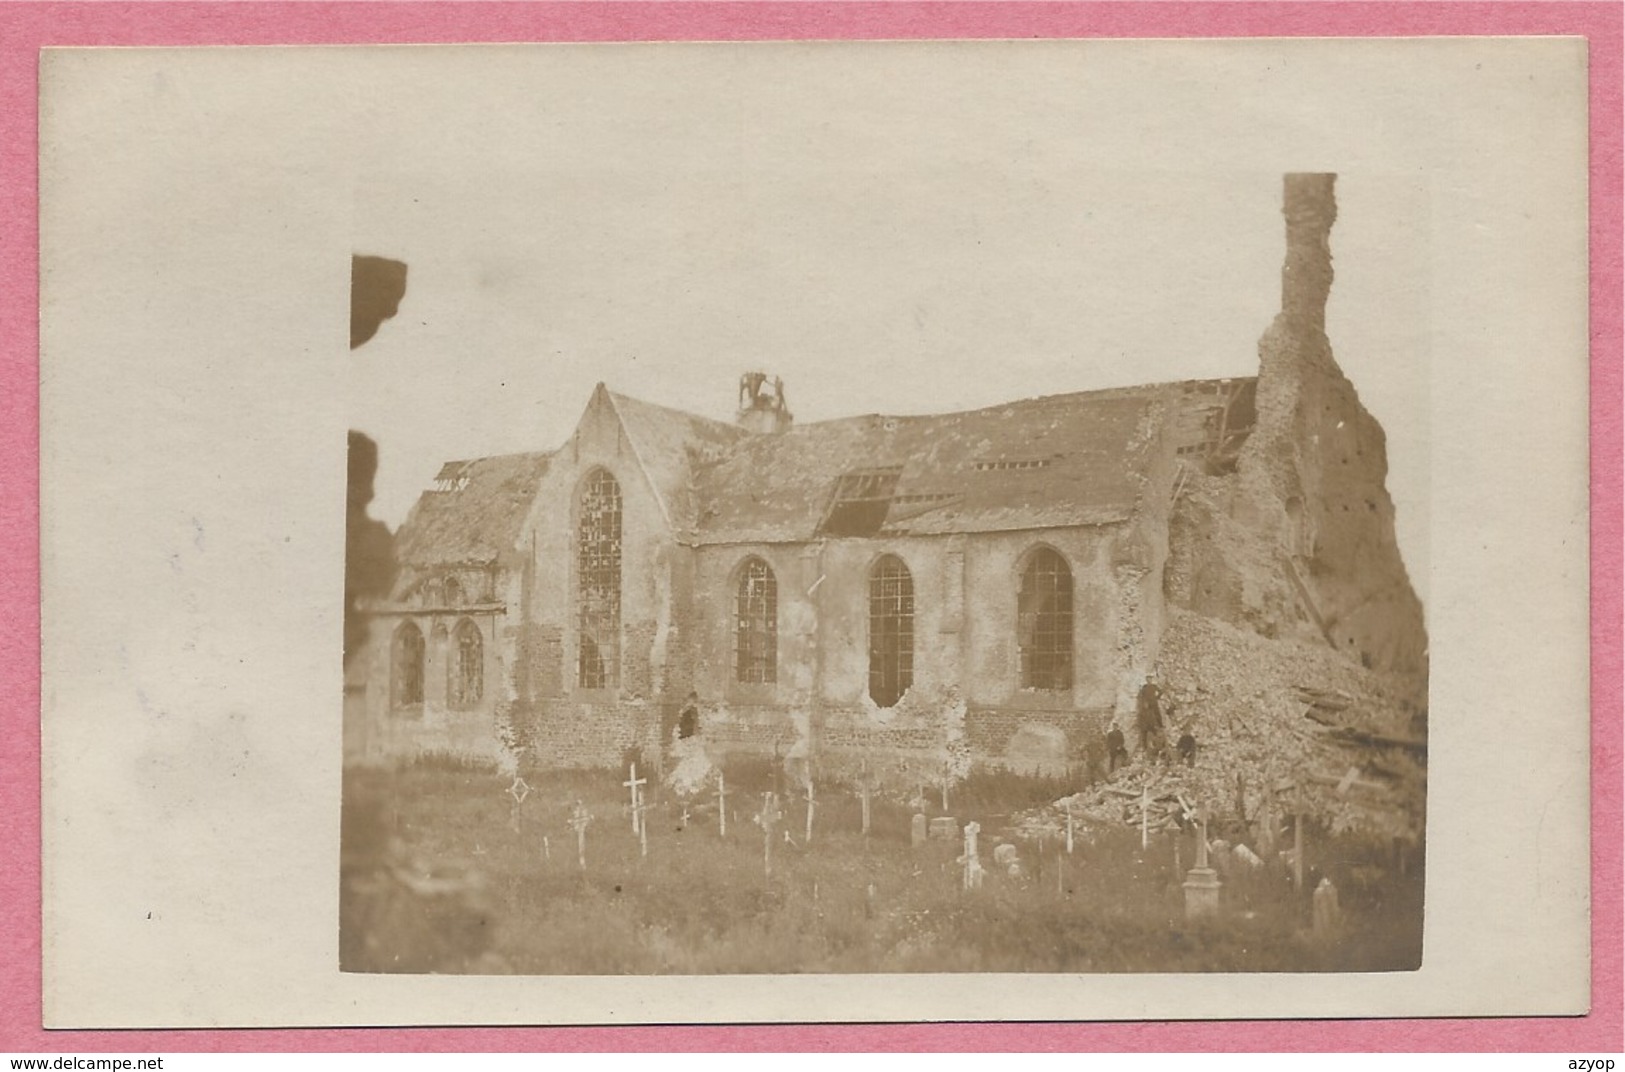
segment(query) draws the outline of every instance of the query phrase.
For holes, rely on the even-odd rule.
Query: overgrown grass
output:
[[[950,798],[960,818],[982,822],[981,857],[988,870],[980,890],[963,889],[959,841],[911,846],[909,809],[886,799],[873,802],[871,835],[862,837],[859,802],[831,790],[817,800],[812,841],[806,844],[805,803],[790,795],[767,873],[763,831],[751,822],[772,772],[730,771],[728,834],[721,836],[714,799],[683,802],[663,796],[647,812],[648,855],[633,834],[623,774],[527,772],[533,792],[515,809],[506,779],[490,770],[429,762],[392,774],[358,771],[346,775],[347,857],[357,843],[380,846],[393,836],[422,868],[476,875],[482,880],[464,912],[356,910],[357,897],[347,895],[346,967],[362,970],[437,970],[564,974],[816,972],[990,972],[1377,971],[1415,968],[1420,961],[1421,868],[1401,878],[1372,847],[1318,839],[1312,874],[1329,873],[1343,890],[1344,924],[1336,936],[1313,935],[1308,886],[1297,892],[1280,866],[1227,874],[1218,919],[1187,923],[1181,883],[1195,856],[1189,835],[1162,835],[1142,851],[1136,831],[1107,827],[1083,832],[1070,856],[1059,840],[1015,842],[999,817],[1062,794],[1052,785],[966,784]],[[591,810],[584,871],[567,821],[577,799]],[[1022,868],[1016,876],[994,866],[993,849],[1006,839],[1017,846]],[[373,815],[372,828],[350,819]]]

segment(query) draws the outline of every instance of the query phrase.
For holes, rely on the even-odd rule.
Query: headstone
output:
[[[1194,814],[1197,821],[1197,853],[1196,866],[1189,871],[1183,886],[1185,894],[1187,920],[1193,920],[1212,916],[1218,913],[1220,881],[1216,872],[1209,864],[1209,845],[1207,839],[1207,812],[1199,807]]]
[[[1215,916],[1218,912],[1221,883],[1217,873],[1211,868],[1194,868],[1189,871],[1183,884],[1187,920],[1195,920]]]
[[[933,838],[951,840],[955,839],[959,834],[959,826],[956,818],[943,816],[930,819],[929,826],[929,836]]]
[[[1233,858],[1254,869],[1261,867],[1263,863],[1262,858],[1244,844],[1238,844],[1230,851]]]
[[[1019,855],[1015,845],[1008,843],[1001,843],[994,849],[994,860],[997,865],[1008,868],[1010,864],[1018,859]]]
[[[1317,938],[1327,938],[1336,933],[1341,921],[1341,914],[1336,887],[1329,878],[1322,878],[1312,895],[1313,932]]]
[[[928,827],[927,818],[924,814],[917,813],[912,816],[911,829],[911,843],[916,848],[925,843],[927,836]]]

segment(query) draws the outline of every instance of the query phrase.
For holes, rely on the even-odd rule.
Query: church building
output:
[[[491,758],[513,749],[541,767],[613,766],[697,737],[709,754],[781,756],[825,769],[939,770],[944,763],[1059,775],[1098,760],[1102,740],[1115,725],[1135,744],[1135,699],[1148,677],[1162,681],[1173,717],[1206,733],[1241,706],[1274,702],[1236,692],[1237,659],[1259,661],[1256,687],[1281,692],[1331,677],[1375,718],[1417,720],[1425,703],[1426,644],[1420,609],[1395,548],[1382,432],[1332,358],[1324,327],[1333,177],[1295,174],[1286,178],[1287,253],[1281,314],[1264,338],[1255,375],[1044,396],[966,412],[794,422],[783,381],[753,372],[741,378],[733,423],[685,413],[597,386],[569,440],[548,451],[446,463],[396,535],[397,580],[388,598],[368,605],[369,640],[347,670],[346,759],[380,763],[432,751]]]

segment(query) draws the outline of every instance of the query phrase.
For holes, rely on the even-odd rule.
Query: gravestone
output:
[[[1009,843],[1001,843],[994,849],[994,860],[997,865],[1007,868],[1010,864],[1018,859],[1018,852],[1015,846]]]
[[[1312,893],[1313,931],[1317,938],[1328,938],[1335,933],[1341,923],[1341,914],[1336,887],[1329,878],[1323,878]]]
[[[924,814],[917,813],[912,816],[911,829],[911,843],[916,848],[925,843],[928,829],[927,818]]]
[[[1219,894],[1221,883],[1217,873],[1210,865],[1206,813],[1201,812],[1198,819],[1196,866],[1189,871],[1183,884],[1187,920],[1196,920],[1216,916],[1219,908]]]

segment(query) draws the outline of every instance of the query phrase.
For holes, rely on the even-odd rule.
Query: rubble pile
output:
[[[1336,831],[1358,829],[1400,838],[1420,835],[1425,784],[1425,678],[1365,670],[1325,644],[1264,637],[1213,618],[1176,610],[1170,613],[1161,655],[1171,737],[1188,731],[1199,741],[1195,765],[1178,771],[1178,787],[1200,805],[1250,821],[1285,792],[1294,795],[1278,807],[1297,807],[1296,795],[1301,793],[1304,812]]]

